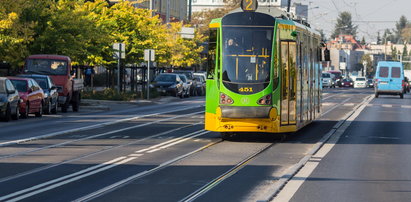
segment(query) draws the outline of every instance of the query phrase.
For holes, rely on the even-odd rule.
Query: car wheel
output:
[[[58,105],[57,100],[54,104],[54,106],[52,110],[50,111],[54,114],[57,114],[58,109]]]
[[[18,103],[16,107],[16,109],[15,113],[12,117],[13,120],[18,120],[20,116],[19,103]]]
[[[67,97],[67,99],[65,103],[61,106],[61,111],[64,113],[66,113],[68,109],[70,102],[69,103],[70,97]]]
[[[22,118],[28,118],[29,117],[29,113],[30,109],[29,110],[30,105],[29,107],[29,102],[27,102],[26,105],[25,110],[23,114],[21,114]]]
[[[44,114],[51,114],[52,108],[52,103],[50,99],[47,103],[47,105],[44,112],[46,113]]]
[[[43,113],[43,102],[42,102],[39,107],[38,112],[35,113],[35,116],[38,117],[42,117]]]
[[[9,104],[8,103],[3,119],[3,121],[8,122],[11,120],[11,109]]]
[[[81,93],[77,92],[73,94],[72,108],[73,112],[77,112],[79,111],[80,103],[80,94]]]

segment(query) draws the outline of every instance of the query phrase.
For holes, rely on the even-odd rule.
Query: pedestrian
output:
[[[85,70],[85,82],[86,86],[91,86],[92,78],[94,76],[94,72],[95,73],[93,68],[89,67]]]

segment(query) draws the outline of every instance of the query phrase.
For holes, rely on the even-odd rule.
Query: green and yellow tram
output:
[[[207,72],[207,84],[205,123],[205,130],[220,132],[224,136],[238,132],[257,132],[276,133],[293,132],[298,130],[310,123],[321,115],[321,66],[322,50],[320,36],[308,26],[289,19],[281,15],[275,8],[261,7],[254,11],[245,11],[238,9],[218,19],[213,19],[210,24],[209,53],[209,66]]]

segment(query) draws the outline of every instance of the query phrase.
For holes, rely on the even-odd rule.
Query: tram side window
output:
[[[207,74],[207,78],[210,79],[214,79],[215,70],[216,66],[216,57],[217,39],[217,29],[210,29],[208,53],[208,61]]]

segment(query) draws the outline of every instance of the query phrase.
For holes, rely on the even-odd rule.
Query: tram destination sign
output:
[[[244,12],[255,12],[257,10],[258,6],[258,1],[256,0],[242,0],[241,3],[241,7]]]

